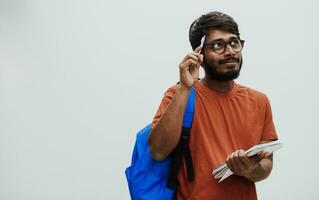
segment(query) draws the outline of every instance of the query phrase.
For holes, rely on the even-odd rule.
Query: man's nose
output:
[[[226,52],[224,52],[226,56],[231,56],[235,55],[236,52],[235,52],[229,44],[226,44],[225,51]]]

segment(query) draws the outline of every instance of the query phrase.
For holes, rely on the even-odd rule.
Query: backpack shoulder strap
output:
[[[195,100],[195,90],[193,86],[190,91],[186,107],[183,120],[183,127],[187,128],[191,128],[192,123],[194,114]]]
[[[172,154],[172,162],[168,180],[167,187],[170,188],[174,188],[176,184],[177,176],[183,155],[185,156],[185,158],[187,169],[187,177],[188,181],[193,181],[194,179],[194,175],[193,164],[189,147],[189,137],[194,115],[195,101],[195,91],[194,87],[192,87],[187,102],[183,120],[183,125],[182,130],[181,137],[177,146],[174,150]]]

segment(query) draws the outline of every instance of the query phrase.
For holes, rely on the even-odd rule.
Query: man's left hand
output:
[[[254,171],[258,166],[260,161],[267,156],[268,156],[268,152],[264,151],[254,156],[250,157],[249,157],[246,155],[244,150],[237,150],[229,155],[226,162],[229,168],[234,174],[248,178],[254,173]]]

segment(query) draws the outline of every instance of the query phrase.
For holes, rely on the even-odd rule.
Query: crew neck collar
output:
[[[215,90],[208,87],[201,82],[199,81],[198,80],[195,84],[195,88],[206,92],[213,93],[216,95],[221,96],[231,96],[235,94],[238,88],[238,84],[234,81],[232,82],[233,86],[232,89],[227,92],[219,92]]]

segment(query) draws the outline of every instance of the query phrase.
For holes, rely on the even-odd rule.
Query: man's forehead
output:
[[[220,39],[227,40],[231,38],[236,37],[236,38],[239,37],[235,34],[231,33],[230,32],[218,29],[212,29],[214,30],[209,30],[206,34],[207,40],[210,41]]]

